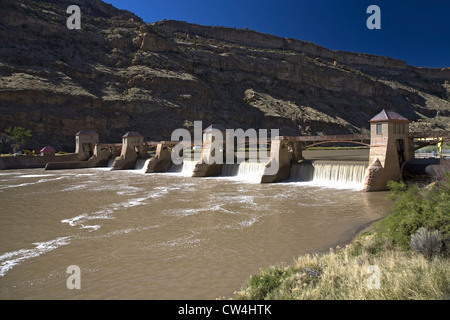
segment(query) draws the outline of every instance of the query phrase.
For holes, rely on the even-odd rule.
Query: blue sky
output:
[[[167,19],[179,20],[204,25],[246,28],[275,35],[309,41],[331,49],[376,54],[404,60],[410,65],[433,67],[450,67],[450,1],[444,0],[281,0],[230,0],[224,1],[202,0],[104,0],[118,8],[132,11],[148,23]],[[370,5],[378,5],[381,10],[381,30],[369,30],[366,26],[366,22],[370,15],[365,12]]]

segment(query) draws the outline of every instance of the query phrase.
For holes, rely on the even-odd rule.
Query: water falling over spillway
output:
[[[107,169],[108,168],[112,168],[115,161],[115,157],[110,157],[108,161]]]
[[[251,162],[244,162],[240,164],[224,164],[222,167],[221,177],[235,177],[240,180],[256,181],[260,180],[263,174],[265,166],[265,163]],[[184,160],[182,164],[178,165],[174,165],[170,168],[169,172],[174,173],[178,173],[184,176],[192,176],[193,172],[198,161],[194,160]]]
[[[260,181],[265,169],[265,163],[253,162],[243,162],[239,164],[225,164],[222,168],[222,172],[221,176],[228,177],[235,177],[242,180],[246,180],[255,181],[259,180]]]
[[[172,165],[169,171],[169,172],[174,173],[179,173],[184,176],[192,176],[194,170],[196,165],[199,162],[196,160],[187,160],[185,159],[182,164],[178,165]]]
[[[137,159],[135,167],[135,170],[138,170],[143,172],[144,173],[146,172],[148,165],[151,159]]]
[[[364,183],[366,170],[368,165],[364,163],[338,162],[312,161],[306,161],[301,163],[292,165],[290,177],[290,182],[304,182],[314,186],[321,186],[340,189],[353,189],[362,190]],[[260,182],[266,166],[265,163],[247,161],[239,164],[224,164],[222,168],[221,177],[232,177],[239,180]],[[184,176],[191,177],[198,161],[192,160],[185,160],[181,165],[173,165],[168,172],[177,173]]]
[[[361,163],[333,162],[326,162],[317,161],[313,162],[305,162],[293,165],[291,171],[291,181],[308,182],[312,185],[336,188],[344,188],[357,189],[361,190],[363,188],[367,166],[367,164]]]

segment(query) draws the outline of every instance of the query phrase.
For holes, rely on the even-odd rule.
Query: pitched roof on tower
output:
[[[80,131],[75,135],[78,136],[83,135],[94,136],[98,135],[98,133],[94,131],[86,130],[82,130]]]
[[[142,135],[135,131],[131,131],[127,133],[123,136],[123,138],[132,137],[143,137]]]
[[[398,121],[405,121],[409,122],[409,120],[396,112],[392,110],[388,110],[382,109],[384,110],[370,120],[370,122],[387,121],[391,120]]]

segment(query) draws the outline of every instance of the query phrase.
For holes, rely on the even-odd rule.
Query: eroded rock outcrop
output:
[[[73,134],[82,129],[96,130],[104,141],[117,142],[126,131],[137,130],[148,140],[169,140],[173,130],[202,119],[205,127],[214,122],[230,128],[279,128],[282,135],[367,133],[369,128],[368,121],[382,108],[393,109],[412,120],[423,119],[412,126],[450,130],[450,68],[436,69],[407,66],[404,61],[384,57],[331,50],[308,42],[230,28],[200,26],[177,21],[163,21],[148,25],[132,13],[117,9],[99,0],[52,0],[42,1],[20,0],[3,0],[0,24],[0,133],[10,126],[19,125],[33,131],[33,138],[26,147],[37,149],[45,143],[70,152],[74,147]],[[66,24],[68,3],[82,7],[82,30],[68,30]]]

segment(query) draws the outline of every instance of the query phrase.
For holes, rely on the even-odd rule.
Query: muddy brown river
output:
[[[391,204],[384,193],[367,193],[359,191],[351,184],[322,180],[303,182],[296,179],[284,183],[264,185],[257,183],[251,178],[255,169],[217,178],[190,178],[186,168],[163,174],[144,174],[140,170],[114,171],[104,168],[70,171],[17,170],[0,172],[0,299],[163,299],[167,300],[192,299],[213,299],[230,296],[246,282],[250,275],[258,272],[260,268],[280,263],[290,263],[301,254],[317,252],[348,242],[361,226],[385,215]],[[69,290],[67,286],[67,268],[74,265],[79,267],[81,290]]]

